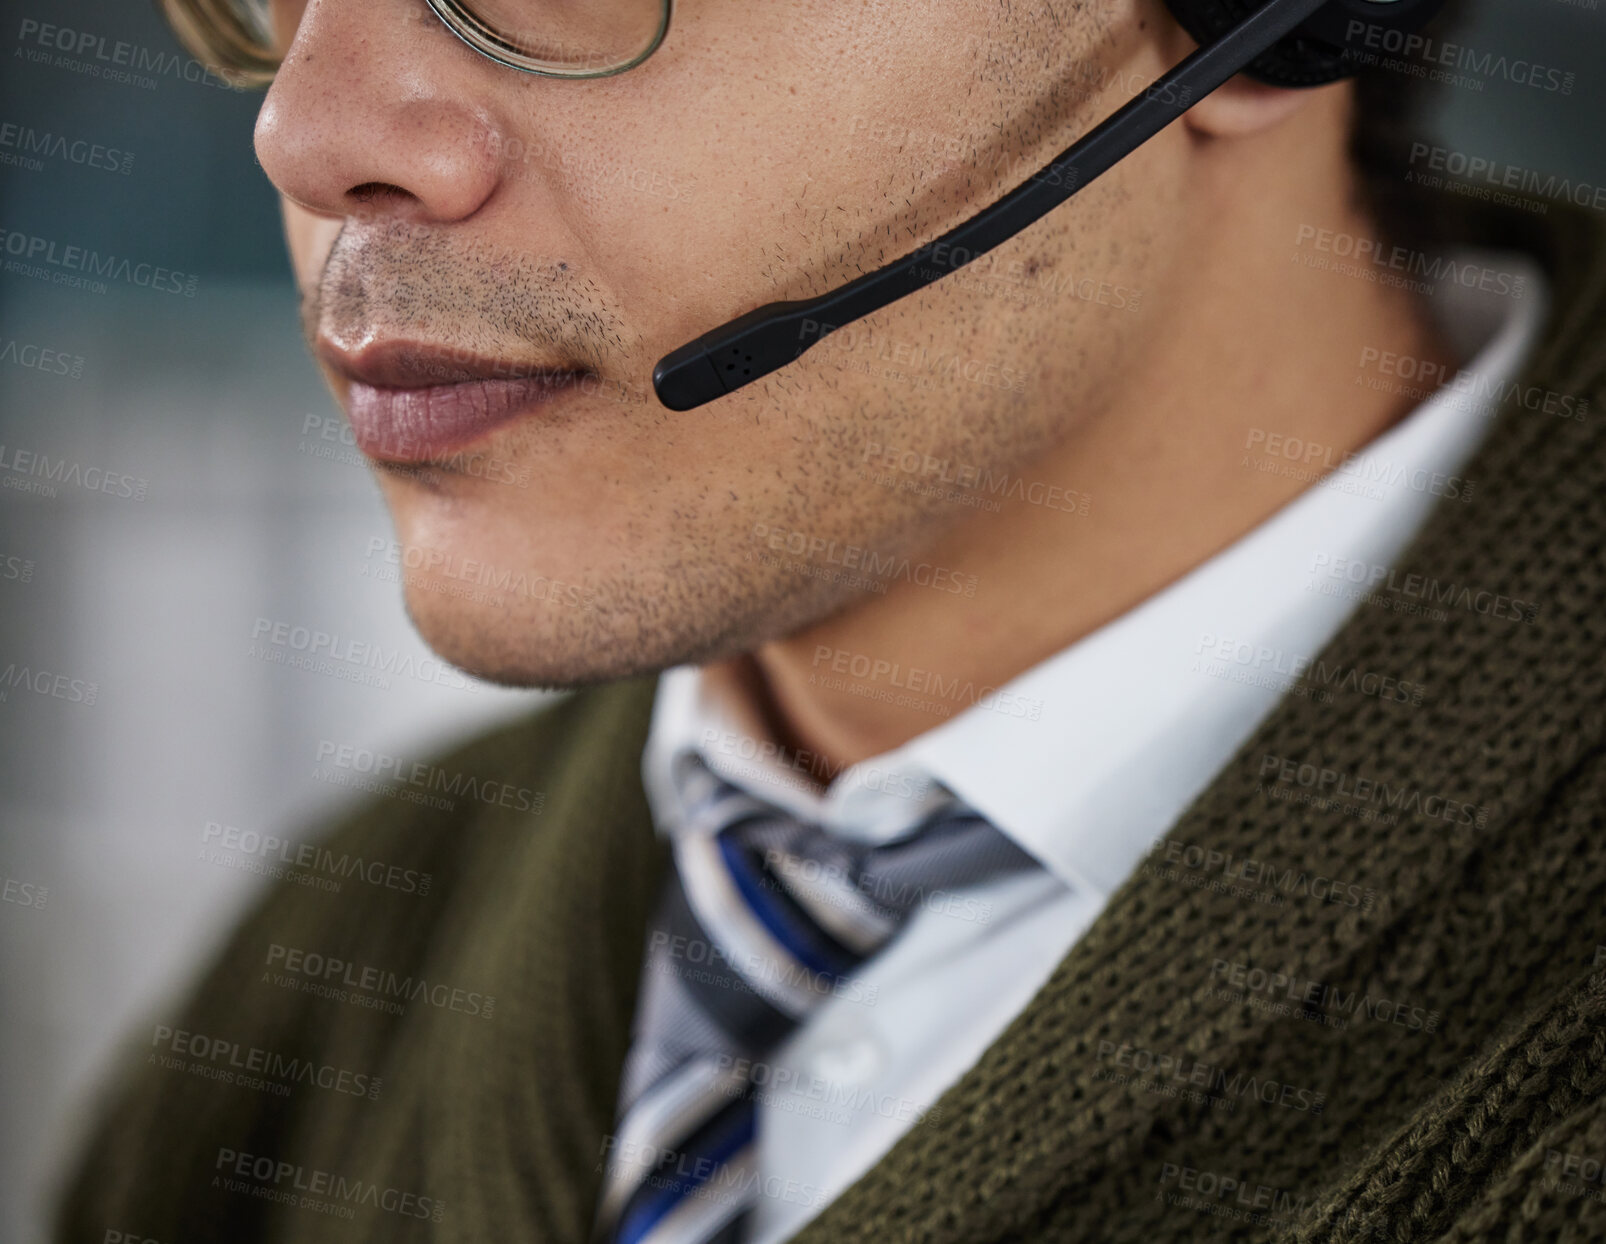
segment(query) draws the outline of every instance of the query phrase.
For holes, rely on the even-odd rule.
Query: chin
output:
[[[420,636],[438,656],[474,677],[504,686],[538,688],[579,687],[645,672],[637,654],[628,656],[629,648],[610,641],[614,621],[604,615],[590,596],[574,598],[565,592],[539,599],[513,591],[446,580],[434,575],[408,574],[405,585],[406,610]]]
[[[400,573],[408,613],[422,638],[442,659],[483,680],[514,687],[575,688],[733,657],[796,631],[857,600],[857,590],[753,556],[753,509],[708,512],[697,496],[679,488],[664,496],[643,485],[627,507],[603,488],[561,480],[520,490],[443,480],[444,497],[427,482],[380,473],[396,532],[384,559]],[[811,521],[784,513],[788,527]]]
[[[558,579],[557,590],[538,584],[514,591],[414,570],[404,577],[406,610],[422,638],[438,656],[476,678],[510,687],[572,689],[658,672],[682,664],[702,664],[732,657],[799,630],[844,606],[844,601],[816,590],[801,594],[736,578],[705,583],[644,568],[636,574],[577,588]]]

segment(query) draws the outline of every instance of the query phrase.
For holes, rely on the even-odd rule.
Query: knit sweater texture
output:
[[[1390,675],[1426,688],[1420,705],[1375,694],[1374,679],[1335,677],[1322,695],[1290,694],[1123,886],[1021,1014],[889,1153],[795,1237],[803,1244],[1258,1241],[1540,1241],[1606,1239],[1606,841],[1606,250],[1598,224],[1555,206],[1546,214],[1467,223],[1468,239],[1525,245],[1551,274],[1552,318],[1520,389],[1589,401],[1580,420],[1509,401],[1464,477],[1476,483],[1471,500],[1442,500],[1396,575],[1536,604],[1528,621],[1389,589],[1361,605],[1321,658],[1324,669]],[[536,811],[460,794],[452,811],[378,797],[321,838],[333,853],[428,875],[427,894],[347,879],[337,892],[275,881],[184,1000],[137,1029],[61,1195],[60,1244],[101,1244],[110,1230],[167,1244],[581,1243],[596,1203],[652,906],[667,865],[639,780],[654,684],[636,679],[576,694],[436,761],[442,772],[542,794]],[[157,1025],[237,1046],[231,1057],[177,1055]],[[259,1068],[216,1079],[231,1058]]]

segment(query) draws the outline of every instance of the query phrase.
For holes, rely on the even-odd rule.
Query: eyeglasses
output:
[[[538,76],[575,79],[600,78],[620,74],[642,63],[656,51],[668,31],[673,0],[425,0],[436,16],[469,47],[496,62]],[[231,68],[258,82],[271,78],[274,64],[268,0],[163,0],[170,13],[179,9],[187,19],[180,28],[203,29],[217,45],[210,49]]]
[[[531,74],[563,78],[598,78],[620,74],[642,63],[659,47],[668,29],[673,0],[425,0],[438,17],[471,48],[494,61]]]

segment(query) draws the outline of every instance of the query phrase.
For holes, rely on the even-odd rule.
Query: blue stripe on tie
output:
[[[742,897],[772,935],[810,971],[837,979],[852,962],[833,961],[823,954],[817,940],[811,939],[808,930],[813,927],[806,917],[793,917],[784,907],[785,902],[764,886],[751,861],[724,833],[717,837],[721,853]]]
[[[701,1144],[693,1174],[675,1174],[668,1185],[651,1198],[640,1203],[620,1224],[614,1238],[615,1244],[634,1244],[649,1234],[666,1215],[711,1178],[734,1155],[753,1141],[756,1135],[757,1117],[756,1107],[749,1097],[735,1103],[745,1108],[733,1112],[732,1123],[711,1133],[706,1148]]]

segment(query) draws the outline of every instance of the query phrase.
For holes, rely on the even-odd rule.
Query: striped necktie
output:
[[[615,1132],[609,1139],[596,1239],[611,1244],[738,1244],[763,1185],[756,1164],[755,1065],[818,1006],[851,984],[853,972],[891,940],[912,911],[952,890],[1035,867],[1037,862],[972,810],[950,800],[909,836],[882,847],[857,844],[790,816],[723,781],[695,758],[676,775],[688,822],[673,841],[674,860],[649,937],[630,1050],[624,1069]]]

